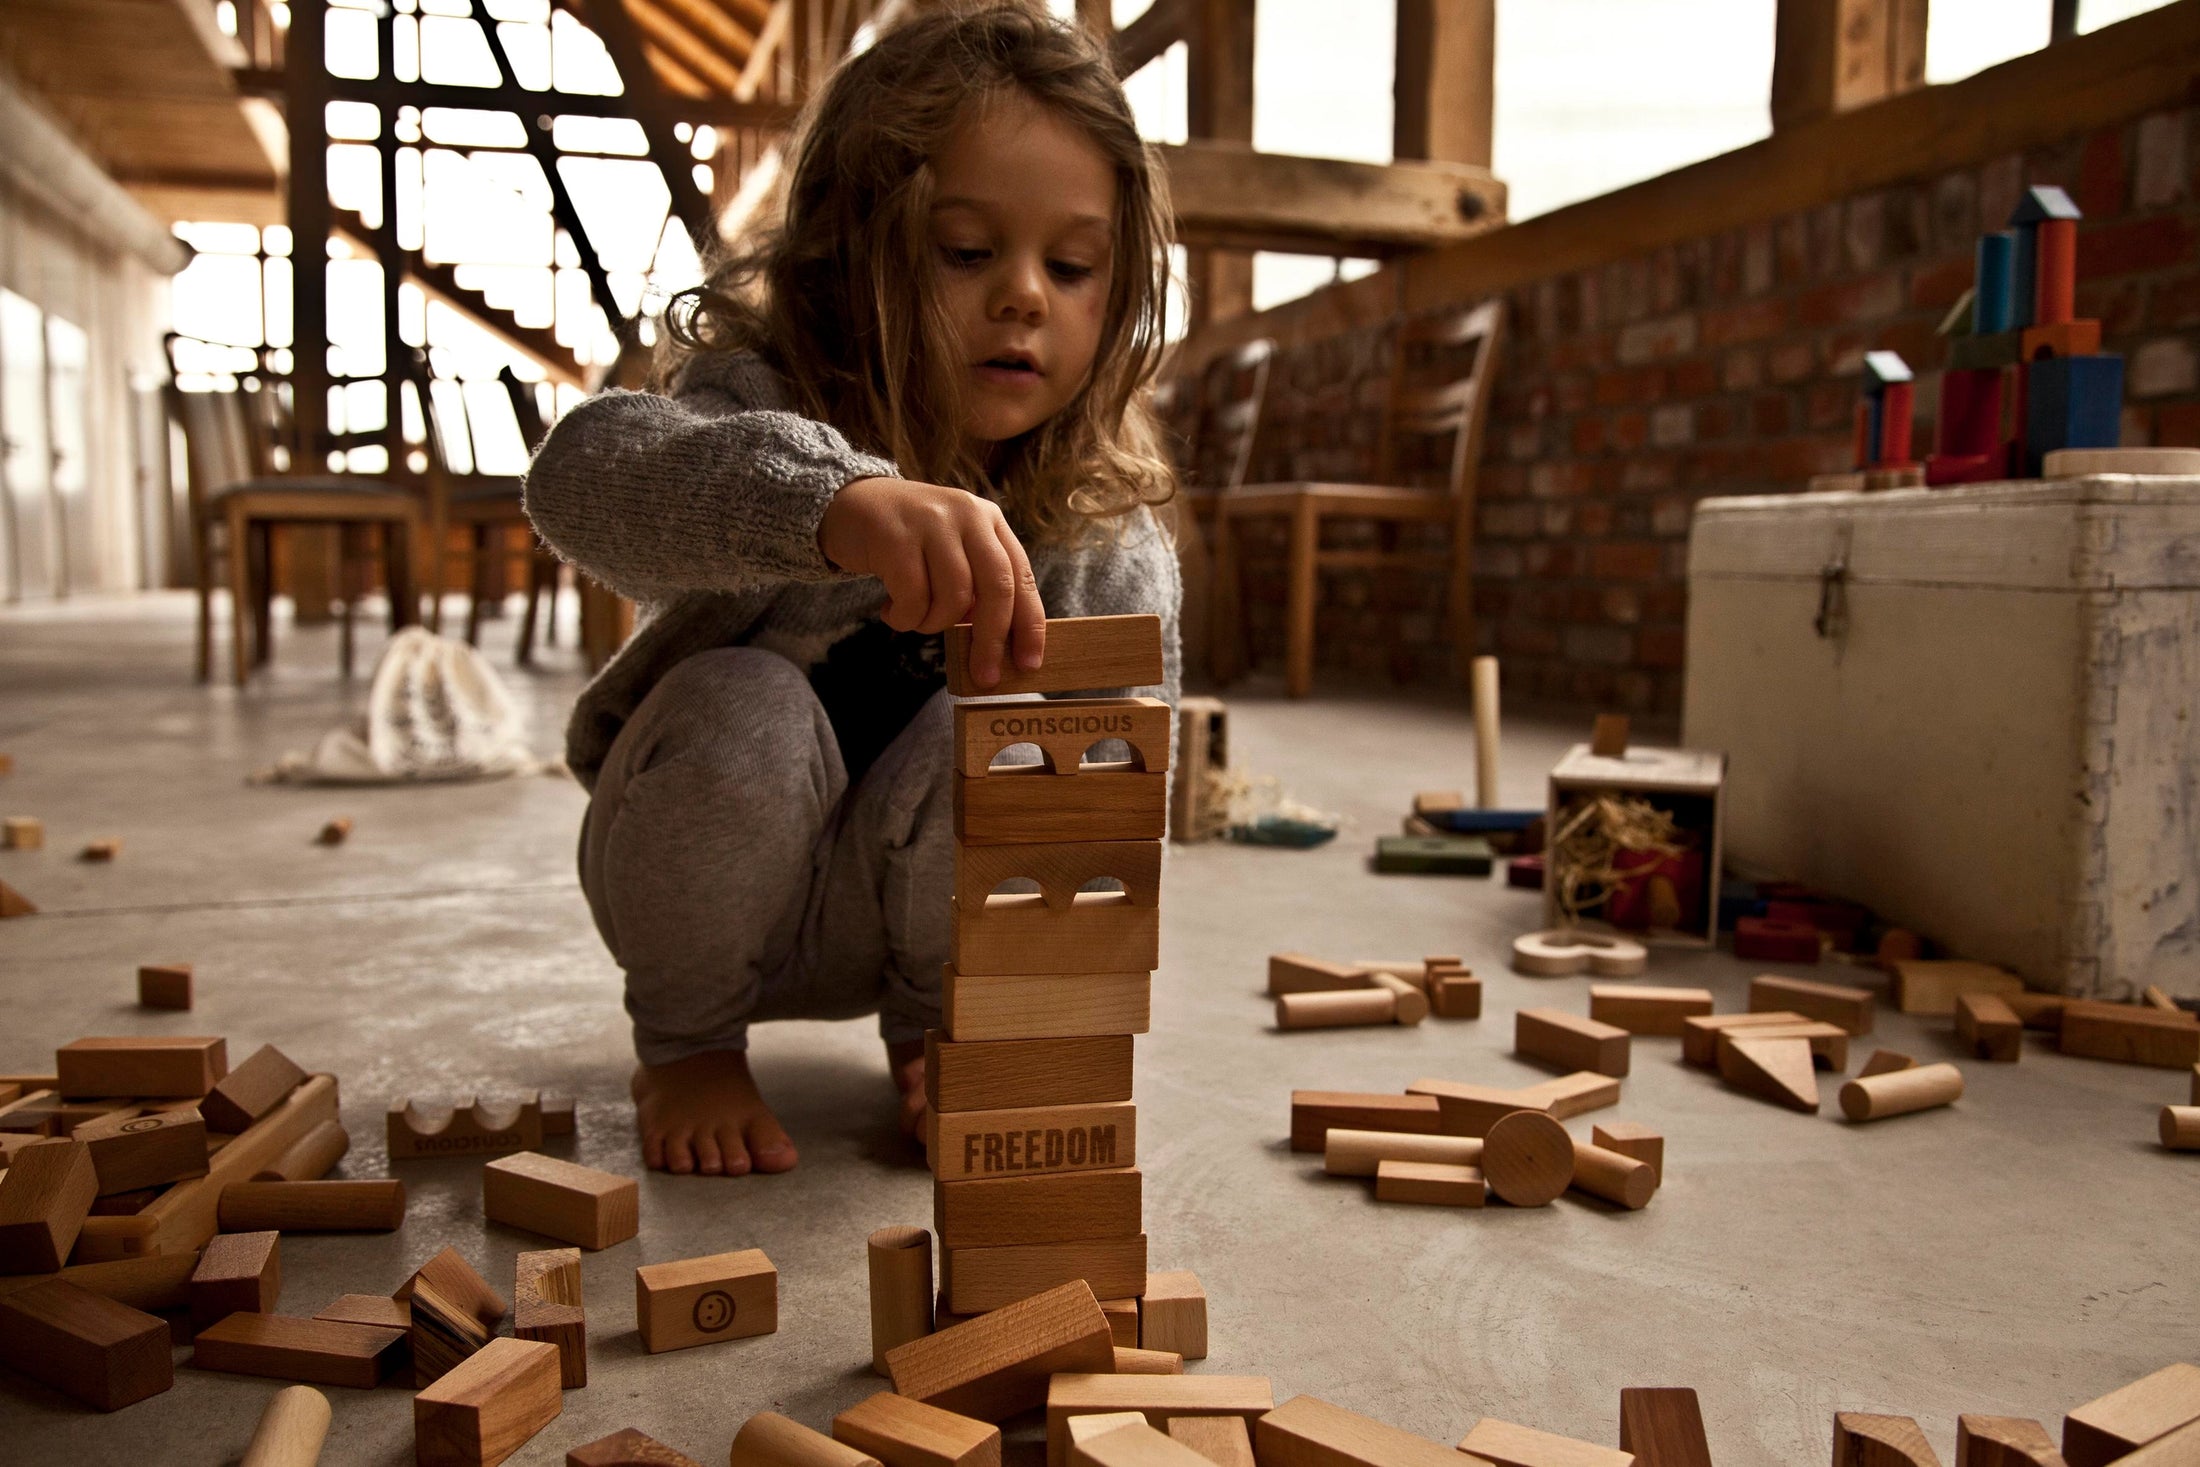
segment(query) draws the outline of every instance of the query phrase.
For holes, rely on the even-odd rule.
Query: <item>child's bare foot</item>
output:
[[[927,1112],[925,1050],[922,1039],[887,1043],[889,1068],[900,1095],[900,1126],[904,1134],[921,1139]]]
[[[795,1147],[760,1094],[741,1051],[706,1052],[664,1065],[638,1067],[631,1082],[645,1164],[671,1173],[740,1176],[753,1170],[773,1174],[791,1169],[798,1160]]]

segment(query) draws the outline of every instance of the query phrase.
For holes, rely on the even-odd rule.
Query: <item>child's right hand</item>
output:
[[[890,597],[882,618],[895,630],[937,633],[965,620],[974,624],[969,667],[976,683],[989,689],[999,681],[1004,654],[1012,645],[1017,668],[1037,670],[1043,659],[1046,614],[1027,555],[995,503],[960,489],[892,478],[855,479],[836,492],[821,521],[817,542],[827,561],[842,571],[880,578]]]

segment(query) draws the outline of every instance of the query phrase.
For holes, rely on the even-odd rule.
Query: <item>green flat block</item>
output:
[[[1378,837],[1374,868],[1379,872],[1462,875],[1487,877],[1493,869],[1493,852],[1489,842],[1481,837],[1400,835]]]
[[[1968,335],[1949,338],[1948,370],[1970,370],[2008,367],[2018,362],[2022,355],[2021,332],[2012,331],[1981,336]]]

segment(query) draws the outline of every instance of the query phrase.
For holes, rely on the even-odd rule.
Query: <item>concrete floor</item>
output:
[[[1823,1461],[1837,1408],[1913,1414],[1948,1461],[1959,1411],[2046,1418],[2175,1359],[2200,1356],[2200,1162],[2154,1146],[2154,1108],[2186,1097],[2183,1075],[2064,1059],[2031,1043],[2020,1066],[1965,1065],[1970,1092],[1957,1108],[1858,1129],[1769,1107],[1679,1063],[1676,1041],[1640,1040],[1622,1107],[1606,1113],[1667,1132],[1667,1185],[1647,1211],[1625,1215],[1569,1198],[1537,1212],[1384,1206],[1285,1147],[1290,1088],[1398,1089],[1421,1075],[1517,1084],[1540,1074],[1509,1055],[1514,1008],[1587,1005],[1583,980],[1524,980],[1505,971],[1506,942],[1536,921],[1538,898],[1489,882],[1370,875],[1363,858],[1415,789],[1470,780],[1470,730],[1460,701],[1337,695],[1298,705],[1253,692],[1233,699],[1232,757],[1348,820],[1342,839],[1308,854],[1211,845],[1172,852],[1152,1033],[1139,1044],[1142,1155],[1154,1266],[1197,1269],[1212,1300],[1212,1372],[1270,1375],[1279,1400],[1307,1391],[1449,1443],[1484,1415],[1613,1443],[1623,1386],[1688,1384],[1700,1391],[1715,1456],[1726,1465]],[[44,853],[0,852],[0,874],[46,909],[0,929],[0,1070],[41,1068],[52,1047],[82,1033],[222,1032],[236,1057],[265,1041],[340,1079],[353,1146],[340,1175],[383,1175],[382,1112],[392,1098],[543,1087],[579,1098],[577,1160],[639,1173],[624,1086],[631,1062],[617,973],[598,944],[572,874],[581,791],[541,776],[455,788],[337,791],[247,785],[248,772],[310,742],[359,700],[334,678],[331,630],[288,634],[272,673],[243,694],[189,681],[187,602],[149,598],[0,612],[0,747],[17,758],[0,809],[46,820]],[[592,1381],[513,1462],[557,1464],[568,1447],[633,1424],[711,1463],[751,1412],[773,1407],[814,1425],[870,1391],[862,1241],[876,1225],[929,1221],[929,1180],[894,1134],[891,1094],[870,1022],[771,1025],[756,1038],[758,1073],[805,1156],[794,1174],[734,1181],[643,1176],[641,1238],[585,1258]],[[182,1367],[172,1391],[107,1418],[0,1371],[0,1462],[233,1463],[274,1385]],[[399,1234],[286,1238],[283,1309],[307,1314],[345,1291],[385,1292],[448,1243],[508,1289],[513,1254],[543,1240],[482,1222],[475,1162],[405,1163],[412,1208]],[[1280,1036],[1259,993],[1266,952],[1289,947],[1342,957],[1462,952],[1488,982],[1481,1021]],[[781,1269],[781,1326],[775,1336],[646,1358],[632,1329],[635,1264],[761,1246]],[[330,1464],[410,1462],[408,1393],[335,1390]],[[1572,725],[1517,718],[1507,730],[1506,800],[1530,804]],[[511,677],[551,755],[579,679],[568,639],[541,671]],[[200,1002],[189,1016],[136,1010],[134,965],[166,958],[196,963]],[[1751,969],[1720,953],[1659,956],[1652,979],[1705,984],[1738,1008]],[[1878,1041],[1930,1059],[1954,1054],[1949,1034],[1882,1011]],[[341,849],[309,844],[324,819],[344,812],[358,827]],[[110,868],[71,860],[83,840],[126,839]]]

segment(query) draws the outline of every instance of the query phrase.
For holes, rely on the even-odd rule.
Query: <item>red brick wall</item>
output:
[[[1799,491],[1810,474],[1848,468],[1860,359],[1866,348],[1894,348],[1920,373],[1918,451],[1928,448],[1943,351],[1934,327],[1968,284],[1977,234],[2002,225],[2025,184],[2065,185],[2088,217],[2081,227],[2079,313],[2103,320],[2105,349],[2126,355],[2125,443],[2200,445],[2200,145],[2190,109],[2152,115],[2042,149],[1524,285],[1509,292],[1511,335],[1497,383],[1481,475],[1476,587],[1480,648],[1503,656],[1509,689],[1567,703],[1672,713],[1681,702],[1686,540],[1693,503],[1706,496]],[[1280,354],[1252,480],[1371,478],[1388,363],[1388,330],[1368,329]],[[1456,677],[1443,631],[1440,577],[1345,572],[1324,576],[1318,638],[1320,663],[1432,682]],[[1248,525],[1245,572],[1249,646],[1257,665],[1281,660],[1282,526]]]

